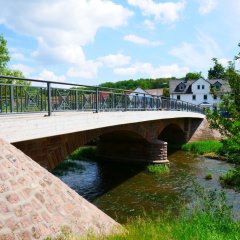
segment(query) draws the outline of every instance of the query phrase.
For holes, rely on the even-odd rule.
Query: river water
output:
[[[161,175],[152,174],[147,171],[145,166],[138,164],[133,164],[116,162],[73,161],[78,165],[73,168],[67,169],[59,174],[54,173],[64,182],[82,196],[91,202],[107,214],[122,223],[126,222],[129,218],[146,214],[159,213],[167,210],[174,214],[183,206],[190,205],[194,203],[193,191],[194,187],[193,181],[208,190],[222,190],[219,180],[219,176],[227,172],[227,170],[233,167],[231,164],[221,161],[199,157],[195,157],[183,151],[176,151],[167,156],[171,163],[170,173]],[[225,189],[228,204],[233,205],[234,216],[240,219],[240,193],[230,189]],[[204,180],[207,173],[213,174],[213,180]]]

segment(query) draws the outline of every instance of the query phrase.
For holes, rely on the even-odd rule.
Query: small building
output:
[[[226,80],[218,79],[206,80],[202,78],[201,78],[197,80],[170,80],[169,84],[169,88],[170,96],[171,98],[191,103],[197,105],[201,106],[204,108],[211,108],[211,109],[219,103],[221,95],[225,92],[229,92],[230,90],[230,86],[229,86],[227,81]],[[214,87],[216,95],[212,94],[211,89]]]

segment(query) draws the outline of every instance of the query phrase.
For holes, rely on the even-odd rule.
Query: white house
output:
[[[220,101],[220,97],[221,93],[230,91],[230,88],[226,80],[218,79],[206,80],[202,78],[201,78],[197,80],[170,80],[169,84],[169,88],[170,96],[171,98],[184,101],[189,102],[193,104],[201,106],[205,108],[211,108],[216,105]],[[218,94],[214,95],[210,91],[213,86]]]

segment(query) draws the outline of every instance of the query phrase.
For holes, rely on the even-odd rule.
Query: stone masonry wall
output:
[[[116,222],[93,205],[80,196],[66,185],[22,152],[10,144],[0,139],[0,221],[0,240],[25,239],[42,239],[49,235],[53,236],[59,233],[61,226],[70,226],[73,231],[82,234],[92,230],[97,233],[102,234],[109,233],[115,227],[120,226]]]

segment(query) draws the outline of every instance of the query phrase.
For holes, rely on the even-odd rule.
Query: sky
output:
[[[217,57],[224,66],[240,51],[237,46],[240,41],[240,0],[117,0],[113,1],[105,0],[0,0],[1,9],[0,20],[0,32],[8,42],[8,47],[11,58],[9,65],[11,69],[21,70],[26,77],[40,79],[89,85],[97,85],[104,82],[144,78],[183,77],[189,72],[202,72],[203,76],[207,79],[207,72],[213,65],[211,58]]]

